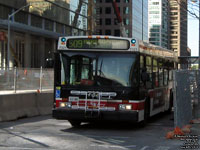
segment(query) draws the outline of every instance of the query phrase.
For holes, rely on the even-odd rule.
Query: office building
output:
[[[189,54],[187,50],[187,0],[169,0],[170,12],[170,49],[171,49],[176,52],[178,56],[188,56]]]
[[[125,27],[126,32],[128,36],[129,37],[133,37],[137,38],[141,40],[148,41],[148,1],[146,0],[116,0],[119,11]],[[95,29],[97,34],[101,35],[105,35],[122,36],[120,33],[120,30],[118,22],[111,0],[97,0],[95,1],[96,7],[96,21],[97,23]]]
[[[149,35],[149,41],[152,45],[153,44],[169,49],[170,47],[169,43],[170,45],[169,36],[170,38],[169,29],[169,9],[168,0],[148,0],[148,7],[149,5],[148,12],[148,19],[149,19],[148,23]]]
[[[17,66],[20,67],[34,67],[32,68],[44,67],[46,66],[45,62],[46,58],[53,57],[53,53],[57,47],[57,40],[59,36],[66,35],[86,35],[87,29],[87,0],[82,0],[81,2],[78,0],[6,0],[0,0],[0,68],[11,67]],[[8,15],[11,15],[10,20],[10,36],[8,36]],[[10,39],[10,51],[8,51],[8,39]]]

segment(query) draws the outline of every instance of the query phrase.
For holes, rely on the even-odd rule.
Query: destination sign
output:
[[[83,38],[79,39],[75,38],[77,39],[68,39],[67,42],[67,48],[70,49],[101,49],[118,50],[128,50],[130,46],[130,44],[128,40],[120,39],[93,39]]]

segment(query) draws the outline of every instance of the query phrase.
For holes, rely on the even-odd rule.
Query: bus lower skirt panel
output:
[[[80,120],[84,122],[96,120],[114,121],[119,121],[134,122],[138,122],[138,112],[136,111],[99,111],[101,112],[96,111],[92,111],[76,110],[64,108],[56,108],[55,110],[54,108],[52,114],[53,118],[54,118],[62,120]]]

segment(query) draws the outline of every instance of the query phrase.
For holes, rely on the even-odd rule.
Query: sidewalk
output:
[[[200,138],[200,123],[195,123],[197,124],[190,124],[192,125],[191,130],[191,134],[196,135],[198,135]]]

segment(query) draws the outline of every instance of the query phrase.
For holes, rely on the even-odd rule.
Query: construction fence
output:
[[[54,78],[54,74],[53,69],[39,68],[18,68],[14,67],[16,68],[8,68],[10,69],[5,68],[1,68],[0,71],[0,92],[12,91],[15,93],[19,91],[29,91],[27,90],[33,91],[37,91],[41,92],[45,90],[53,90]]]
[[[174,99],[174,122],[175,126],[181,127],[188,124],[192,119],[196,119],[200,118],[200,70],[177,70],[175,71],[174,72],[174,85],[173,89]]]

